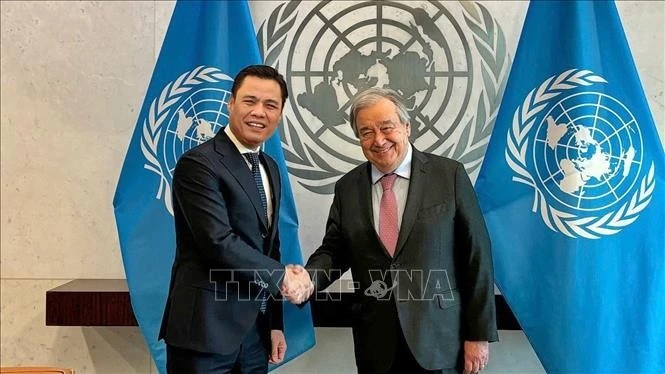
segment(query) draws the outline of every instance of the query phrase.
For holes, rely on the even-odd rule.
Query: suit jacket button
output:
[[[261,236],[264,240],[267,236],[267,234],[263,232],[262,234],[261,232]]]

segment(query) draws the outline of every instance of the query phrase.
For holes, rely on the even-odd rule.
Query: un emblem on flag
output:
[[[171,182],[177,159],[188,150],[214,137],[217,131],[228,124],[227,102],[231,97],[232,78],[213,67],[200,66],[193,70],[184,73],[163,88],[159,96],[154,98],[142,125],[143,135],[141,141],[141,149],[146,161],[144,167],[160,176],[160,182],[156,195],[156,199],[163,199],[166,208],[172,215]]]
[[[515,174],[513,180],[534,187],[534,212],[538,211],[549,228],[571,237],[594,239],[617,233],[637,219],[640,212],[649,204],[655,185],[654,164],[645,165],[643,161],[643,141],[638,123],[628,108],[615,98],[600,92],[589,91],[580,88],[606,83],[605,79],[587,70],[570,70],[547,80],[536,89],[532,90],[514,115],[512,127],[508,134],[506,160]]]

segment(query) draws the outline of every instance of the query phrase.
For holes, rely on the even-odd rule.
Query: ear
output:
[[[410,122],[407,122],[405,125],[406,129],[407,137],[410,137],[411,133],[411,127]]]
[[[233,95],[227,104],[228,115],[229,114],[230,116],[233,110],[233,107],[235,103],[235,100]]]

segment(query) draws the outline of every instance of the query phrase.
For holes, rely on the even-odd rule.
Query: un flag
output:
[[[247,65],[260,64],[261,60],[247,1],[179,1],[175,7],[126,156],[113,202],[124,264],[134,312],[144,337],[160,372],[165,373],[165,345],[157,339],[167,294],[175,249],[175,239],[171,197],[172,175],[178,158],[187,150],[211,138],[226,125],[228,116],[226,104],[231,97],[232,77]],[[278,134],[266,142],[264,150],[279,164],[282,181],[282,201],[280,209],[280,232],[282,261],[286,263],[303,263],[297,233],[298,224],[295,207]],[[304,352],[315,344],[309,306],[299,309],[289,304],[284,309],[284,326],[288,347],[284,363]]]
[[[607,1],[537,1],[530,3],[516,55],[496,123],[476,185],[477,191],[493,243],[496,281],[546,370],[550,372],[661,372],[665,366],[665,300],[662,290],[665,283],[665,157],[614,3]]]

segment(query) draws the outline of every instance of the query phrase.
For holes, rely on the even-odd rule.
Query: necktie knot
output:
[[[258,152],[246,152],[248,153],[244,153],[244,155],[251,164],[253,169],[259,165],[259,156]]]
[[[393,173],[389,174],[385,174],[380,180],[382,185],[383,191],[392,190],[394,183],[396,179],[397,175]]]

